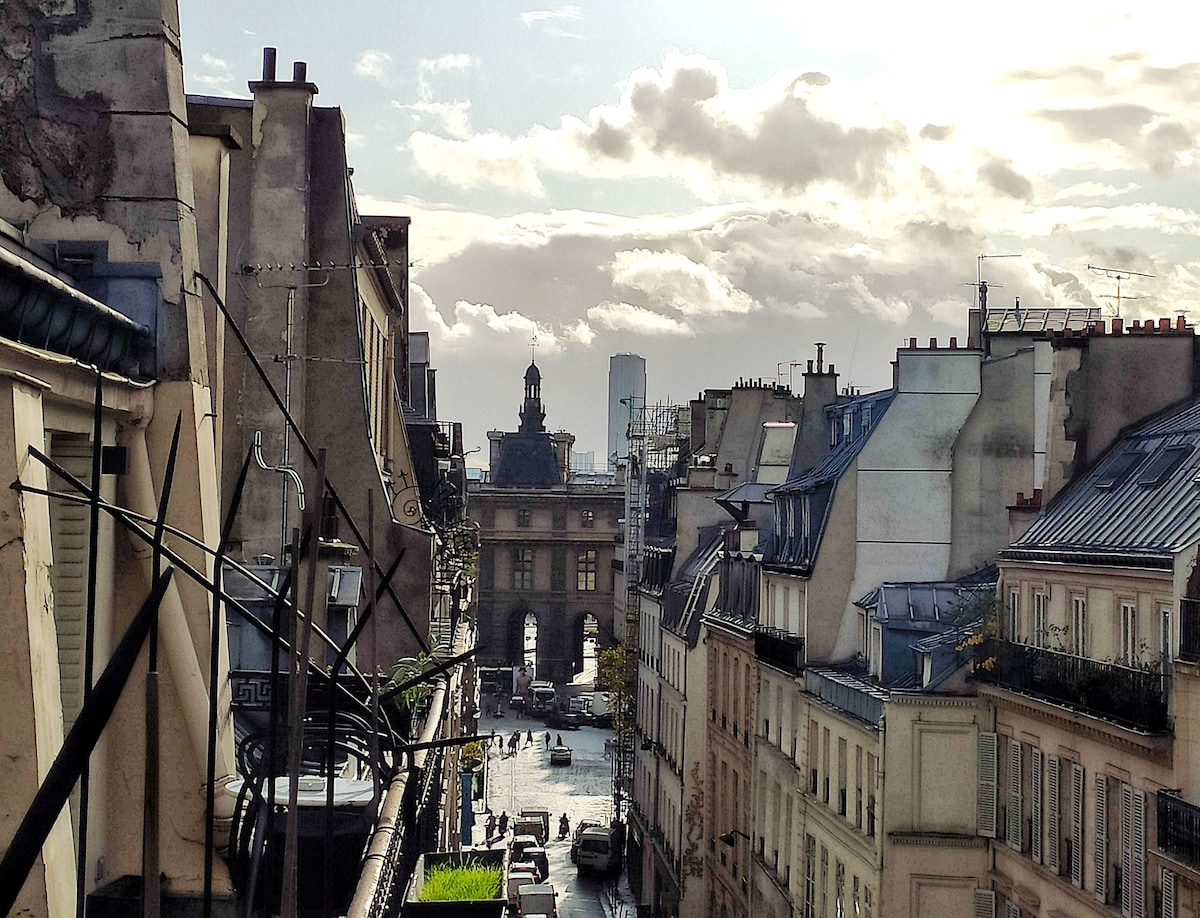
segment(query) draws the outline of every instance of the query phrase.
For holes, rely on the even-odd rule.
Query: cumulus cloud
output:
[[[428,120],[433,122],[432,126],[457,139],[469,138],[472,132],[470,125],[470,102],[465,100],[446,103],[423,101],[408,103],[393,102],[394,107],[412,114],[420,121]]]
[[[831,284],[832,290],[852,309],[892,325],[899,325],[909,318],[913,311],[910,305],[893,296],[880,296],[872,291],[861,275],[855,275],[844,281]]]
[[[466,139],[454,140],[419,130],[410,136],[408,144],[415,165],[426,174],[467,188],[490,185],[533,196],[542,196],[544,190],[536,168],[520,147],[515,147],[504,137],[497,133],[476,134]]]
[[[991,159],[981,165],[979,169],[979,175],[981,179],[988,187],[1001,194],[1020,201],[1030,201],[1033,196],[1033,187],[1031,182],[1019,173],[1008,163],[995,159]]]
[[[745,314],[760,308],[753,298],[734,286],[727,277],[676,252],[636,249],[617,253],[610,267],[613,283],[618,287],[632,289],[644,294],[651,305],[662,308],[669,308],[687,316],[734,314]]]
[[[370,78],[382,82],[386,82],[389,76],[391,65],[391,56],[386,52],[369,48],[361,54],[353,69],[356,75]]]
[[[208,53],[200,54],[200,67],[192,70],[188,73],[189,80],[204,87],[211,94],[226,96],[235,95],[233,74],[227,62]]]
[[[681,176],[699,189],[733,180],[771,191],[797,192],[822,181],[868,193],[888,184],[891,156],[907,147],[907,132],[898,124],[850,125],[821,114],[810,104],[809,93],[823,91],[827,76],[810,72],[788,75],[749,91],[733,91],[721,64],[700,56],[672,53],[661,69],[646,68],[633,73],[618,104],[595,107],[586,119],[565,117],[557,128],[535,127],[519,138],[492,136],[484,147],[473,147],[474,137],[463,140],[456,150],[456,170],[438,168],[437,177],[466,185],[478,183],[480,172],[497,184],[519,178],[511,190],[526,191],[537,186],[527,178],[548,171],[612,178]],[[485,166],[497,157],[501,146],[508,147],[501,157],[507,161],[525,160],[525,167],[496,172]],[[482,171],[472,167],[471,154],[483,153]],[[427,159],[418,161],[419,168],[431,167]]]
[[[688,325],[672,317],[638,306],[623,302],[601,303],[588,309],[587,315],[590,320],[599,325],[610,330],[631,332],[637,335],[654,336],[690,336],[695,334]]]

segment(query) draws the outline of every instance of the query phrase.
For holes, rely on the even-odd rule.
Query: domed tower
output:
[[[541,374],[533,361],[525,373],[525,388],[524,403],[520,413],[521,424],[519,429],[521,433],[545,433],[544,425],[545,411],[541,403],[540,394]]]

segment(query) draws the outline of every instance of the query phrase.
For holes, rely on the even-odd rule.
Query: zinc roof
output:
[[[1012,557],[1021,550],[1122,554],[1167,558],[1200,538],[1200,398],[1163,413],[1124,434],[1096,464],[1055,498],[1040,518],[1002,556]]]

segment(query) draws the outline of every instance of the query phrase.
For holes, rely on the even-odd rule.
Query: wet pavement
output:
[[[550,869],[547,881],[556,887],[559,918],[631,918],[637,913],[624,871],[617,880],[579,876],[569,858],[570,840],[557,841],[559,817],[565,812],[573,830],[580,818],[607,824],[612,818],[612,761],[605,757],[605,741],[611,737],[611,730],[587,726],[574,730],[549,730],[552,747],[560,735],[563,743],[572,749],[571,765],[551,765],[546,744],[547,727],[537,719],[510,716],[480,720],[479,735],[494,732],[503,737],[505,755],[494,740],[490,747],[487,768],[487,804],[497,817],[505,811],[512,820],[522,809],[547,809],[552,813],[550,838],[546,846]],[[478,812],[472,837],[477,846],[482,846],[488,812]],[[507,755],[507,741],[519,729],[521,737],[516,755]],[[512,838],[511,824],[506,840],[492,840],[495,847]],[[536,742],[527,746],[526,733],[532,731]]]

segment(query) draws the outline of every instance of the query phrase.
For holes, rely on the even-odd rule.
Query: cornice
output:
[[[946,833],[926,832],[889,832],[887,837],[893,844],[911,846],[927,846],[961,848],[986,848],[989,839],[982,837]]]
[[[1026,716],[1101,744],[1135,754],[1152,762],[1170,767],[1173,759],[1174,736],[1145,734],[1132,730],[988,683],[979,683],[980,697],[989,698],[1000,708]]]

